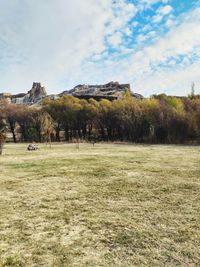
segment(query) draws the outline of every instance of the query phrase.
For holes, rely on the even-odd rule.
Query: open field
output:
[[[10,144],[5,146],[4,154],[0,159],[0,266],[39,266],[94,267],[160,266],[200,266],[200,147],[178,146],[153,146],[98,144],[93,147],[89,144],[81,144],[78,150],[74,144],[53,145],[51,149],[43,145],[39,151],[27,152],[24,144]]]

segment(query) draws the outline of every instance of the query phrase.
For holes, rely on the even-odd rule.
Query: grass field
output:
[[[78,150],[74,144],[53,145],[51,149],[42,144],[39,151],[27,152],[24,144],[9,144],[5,146],[3,155],[0,159],[0,266],[44,266],[89,267],[166,266],[200,266],[200,147],[178,146],[154,146],[107,144],[98,144],[94,146],[87,144],[81,144]]]

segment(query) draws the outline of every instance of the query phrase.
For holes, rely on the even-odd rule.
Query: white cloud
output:
[[[125,0],[119,0],[115,3],[111,0],[58,0],[36,0],[32,1],[26,0],[18,0],[8,1],[0,0],[0,91],[11,91],[16,92],[29,90],[32,81],[40,81],[47,86],[49,93],[64,90],[80,83],[102,83],[111,80],[117,80],[121,82],[131,82],[134,91],[147,95],[163,91],[175,94],[187,94],[192,80],[198,85],[200,81],[199,71],[200,67],[200,8],[195,9],[181,18],[176,19],[171,15],[173,11],[167,0],[141,0],[137,6],[129,3]],[[142,6],[148,8],[159,2],[163,5],[157,11],[156,15],[166,19],[165,25],[171,30],[163,36],[162,31],[155,32],[152,27],[144,27],[139,36],[134,34],[139,25],[138,21],[128,22],[135,16]],[[126,46],[126,38],[132,38],[132,46]],[[116,48],[116,53],[110,53],[110,48]],[[138,39],[141,43],[137,44]]]
[[[138,6],[140,10],[151,8],[152,6],[159,3],[162,4],[166,4],[172,1],[170,0],[139,0],[139,4]]]
[[[147,35],[141,34],[139,34],[137,38],[137,42],[140,43],[146,41],[147,37]]]
[[[134,91],[139,92],[145,95],[149,95],[163,92],[175,95],[186,95],[190,92],[191,83],[195,81],[196,87],[200,86],[200,78],[199,74],[200,68],[200,8],[196,8],[196,9],[187,14],[183,15],[179,22],[176,21],[175,26],[169,32],[162,36],[150,45],[147,44],[136,51],[132,51],[128,58],[118,61],[114,58],[109,60],[103,67],[99,66],[97,74],[105,81],[108,76],[110,80],[118,80],[122,82],[130,82]],[[91,71],[88,68],[88,73]],[[151,34],[154,36],[155,32]]]
[[[170,18],[170,20],[169,18],[166,22],[166,26],[167,28],[171,28],[174,24],[174,20]]]
[[[156,23],[157,23],[161,22],[164,17],[172,13],[173,9],[170,5],[165,5],[167,6],[162,6],[157,10],[156,14],[153,18],[153,22]]]
[[[173,10],[172,6],[168,5],[162,7],[158,10],[158,14],[159,13],[163,15],[166,15],[172,12]]]
[[[111,46],[114,47],[118,47],[122,42],[122,34],[119,32],[117,32],[112,35],[108,37],[108,41]]]
[[[158,14],[154,16],[153,17],[152,19],[154,23],[160,23],[162,21],[163,17],[161,14]]]
[[[83,1],[77,0],[50,0],[46,1],[42,0],[20,0],[8,1],[0,0],[0,56],[1,60],[0,77],[0,90],[13,91],[26,90],[30,88],[32,81],[42,81],[49,89],[49,91],[59,91],[62,85],[67,87],[77,83],[82,79],[84,63],[94,54],[101,54],[107,49],[105,41],[108,36],[111,44],[115,46],[119,45],[124,34],[130,34],[129,30],[128,21],[135,15],[137,11],[136,7],[125,0],[120,0],[115,3],[111,0],[87,0]]]
[[[156,35],[156,32],[154,31],[149,31],[148,33],[144,34],[139,34],[137,38],[137,42],[140,43],[144,42],[150,39],[152,40]]]
[[[137,85],[143,93],[147,95],[161,92],[165,92],[171,95],[186,95],[190,93],[191,86],[192,82],[196,82],[194,83],[199,87],[198,89],[200,94],[200,80],[199,76],[200,62],[195,62],[197,63],[189,64],[188,66],[184,64],[181,66],[175,66],[170,69],[165,70],[161,68],[151,75],[144,77],[145,81],[141,83],[137,80]]]
[[[200,85],[200,78],[199,74],[200,66],[200,38],[199,40],[200,32],[200,8],[197,8],[188,14],[183,16],[180,24],[172,29],[172,30],[153,44],[144,48],[136,53],[133,53],[132,58],[128,61],[129,69],[127,74],[127,78],[133,76],[132,82],[138,88],[146,94],[151,94],[151,90],[155,89],[157,92],[162,90],[170,93],[179,94],[187,94],[191,83],[193,81]],[[137,72],[137,76],[133,74]]]

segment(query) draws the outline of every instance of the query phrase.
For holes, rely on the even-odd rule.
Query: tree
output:
[[[0,155],[2,155],[3,147],[4,144],[6,139],[7,125],[5,117],[5,115],[2,110],[2,106],[3,106],[1,102],[0,105]]]
[[[17,125],[16,115],[18,112],[18,106],[14,104],[10,103],[7,103],[5,106],[5,112],[9,127],[12,134],[14,143],[18,142],[17,141],[16,134],[16,123]]]
[[[195,98],[195,83],[193,82],[191,86],[191,92],[189,96],[192,100],[193,99]]]
[[[52,136],[54,132],[55,123],[52,118],[47,112],[43,112],[42,115],[42,130],[44,138],[47,144],[48,142],[50,146],[51,147]]]
[[[34,122],[32,110],[30,107],[24,106],[18,106],[16,116],[16,120],[17,122],[20,127],[21,137],[21,141],[25,141],[25,142],[29,141],[33,141],[35,138]]]
[[[60,142],[60,133],[62,125],[63,112],[63,108],[61,100],[61,98],[60,98],[56,100],[54,100],[48,99],[44,100],[43,105],[43,110],[47,112],[50,115],[54,122],[54,125],[56,133],[56,141]]]

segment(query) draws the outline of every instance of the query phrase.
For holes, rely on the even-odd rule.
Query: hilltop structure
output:
[[[0,99],[6,99],[8,102],[18,104],[27,105],[40,104],[43,99],[47,97],[51,99],[56,99],[63,96],[70,95],[82,99],[88,99],[92,98],[98,101],[102,99],[114,100],[123,98],[124,92],[128,92],[134,97],[138,99],[143,99],[143,96],[139,94],[131,92],[130,84],[120,84],[117,82],[112,82],[102,85],[79,85],[70,90],[62,92],[61,94],[55,95],[47,95],[46,88],[40,84],[42,83],[34,82],[32,88],[26,93],[24,93],[13,95],[9,93],[0,93]]]

